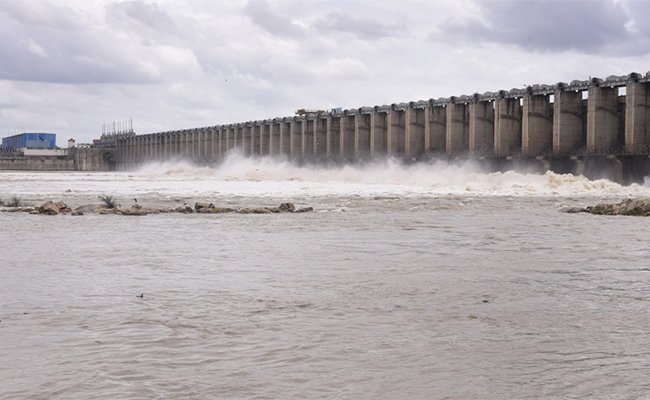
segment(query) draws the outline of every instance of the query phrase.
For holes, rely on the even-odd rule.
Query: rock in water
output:
[[[52,215],[56,215],[62,213],[70,212],[71,210],[65,203],[59,202],[55,203],[51,201],[48,201],[44,203],[37,209],[40,214]]]
[[[650,216],[650,199],[640,200],[628,199],[620,203],[612,204],[600,204],[583,208],[571,208],[565,211],[571,213],[583,212],[598,215],[614,215],[637,216]]]
[[[202,213],[207,212],[215,208],[215,205],[211,203],[200,202],[196,202],[195,205],[194,209],[195,209],[197,213]]]
[[[292,203],[281,203],[278,208],[280,212],[291,212],[291,213],[295,212],[296,209],[294,204]]]

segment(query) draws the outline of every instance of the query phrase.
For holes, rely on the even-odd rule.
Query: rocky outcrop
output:
[[[47,201],[37,208],[32,211],[33,214],[58,215],[60,213],[71,213],[72,211],[66,204],[62,202],[57,202]]]
[[[565,211],[569,213],[589,213],[597,215],[614,215],[637,216],[650,216],[650,199],[640,200],[629,199],[622,202],[613,204],[600,204],[583,208],[570,208]]]
[[[105,204],[95,205],[83,205],[72,210],[64,202],[57,202],[47,201],[37,208],[26,207],[2,208],[0,211],[5,212],[25,212],[33,214],[56,215],[62,213],[77,216],[82,216],[86,214],[116,215],[133,216],[143,216],[151,214],[172,213],[224,214],[230,213],[239,214],[266,214],[289,213],[302,213],[314,211],[312,207],[298,208],[292,203],[283,203],[276,207],[235,208],[225,207],[217,207],[212,203],[202,202],[198,202],[192,207],[186,204],[175,208],[148,208],[136,203],[129,208],[124,209],[117,207],[109,207]]]

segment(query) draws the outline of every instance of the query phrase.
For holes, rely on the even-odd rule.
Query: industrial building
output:
[[[3,138],[2,141],[1,147],[5,148],[22,149],[56,149],[56,134],[52,133],[23,133]]]

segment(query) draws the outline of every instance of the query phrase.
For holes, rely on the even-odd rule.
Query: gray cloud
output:
[[[172,17],[158,3],[148,3],[141,0],[132,0],[108,5],[107,9],[113,22],[117,24],[124,23],[126,19],[129,22],[134,22],[140,26],[143,26],[165,34],[175,32],[177,28],[176,24]]]
[[[128,36],[123,35],[117,25],[85,19],[69,8],[44,4],[37,9],[24,2],[13,2],[0,4],[0,36],[4,37],[0,44],[0,79],[8,80],[74,84],[79,83],[158,83],[168,75],[197,69],[196,60],[191,50],[167,44],[149,43],[133,32]],[[163,19],[165,14],[153,6],[146,6],[138,1],[118,4],[129,14],[150,26],[156,21],[169,25],[171,21]]]
[[[330,12],[325,18],[317,19],[313,26],[319,31],[326,33],[347,33],[363,39],[376,39],[403,34],[407,30],[405,24],[397,23],[385,23],[381,21],[367,17],[357,17],[341,11]]]
[[[274,9],[267,0],[249,0],[244,8],[244,14],[251,19],[253,23],[261,27],[270,33],[274,35],[294,37],[300,37],[305,35],[304,29],[292,21],[288,13],[284,14]]]
[[[611,46],[635,39],[633,33],[626,29],[626,24],[630,20],[623,3],[610,0],[554,1],[532,0],[527,1],[511,0],[479,2],[480,14],[475,18],[448,21],[441,26],[441,31],[447,39],[467,41],[512,44],[529,50],[554,51],[574,50],[592,53],[598,53]]]
[[[84,141],[94,137],[104,121],[133,117],[139,133],[290,115],[298,108],[354,107],[506,89],[526,83],[547,83],[647,70],[650,60],[648,49],[650,26],[642,19],[650,13],[650,2],[621,0],[616,3],[599,1],[586,11],[584,3],[538,2],[494,2],[473,0],[401,1],[375,0],[234,0],[226,2],[203,0],[0,0],[0,90],[3,94],[0,107],[0,133],[20,127],[55,132]],[[437,29],[437,40],[426,40],[432,29]]]

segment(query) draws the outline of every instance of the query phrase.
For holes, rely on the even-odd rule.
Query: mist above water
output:
[[[211,167],[199,166],[183,161],[148,164],[132,174],[134,178],[170,181],[205,181],[206,189],[214,184],[222,191],[245,195],[342,195],[376,196],[381,195],[420,196],[458,195],[481,196],[601,196],[605,195],[636,196],[650,195],[650,184],[624,186],[608,180],[590,180],[582,176],[549,172],[543,174],[513,171],[485,173],[475,162],[452,163],[444,161],[424,162],[406,165],[392,158],[360,164],[342,165],[299,165],[290,161],[272,158],[248,158],[232,152],[222,163]]]
[[[340,165],[303,165],[276,158],[248,158],[232,152],[223,162],[210,166],[199,166],[183,160],[148,164],[135,171],[121,172],[0,172],[0,196],[21,195],[38,199],[49,196],[56,197],[66,193],[95,198],[99,194],[106,193],[121,196],[139,196],[162,200],[182,197],[197,199],[221,198],[234,196],[264,198],[359,197],[371,198],[385,196],[405,198],[453,196],[578,197],[650,197],[650,184],[622,186],[609,180],[590,180],[584,177],[568,174],[520,172],[485,172],[474,162],[453,163],[444,161],[436,161],[407,164],[391,159],[379,160],[362,164]]]

